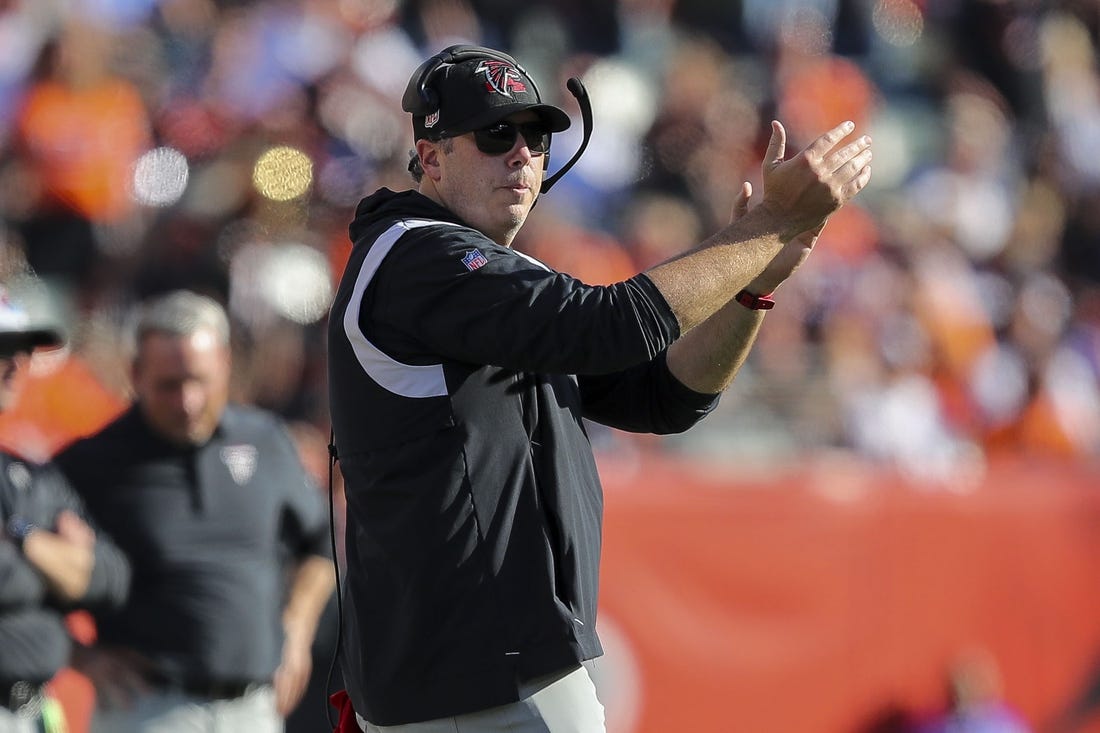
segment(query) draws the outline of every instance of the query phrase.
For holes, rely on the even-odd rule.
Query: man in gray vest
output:
[[[91,730],[104,733],[172,733],[185,730],[235,730],[265,733],[283,731],[283,717],[298,704],[312,669],[311,650],[318,619],[335,585],[326,514],[323,498],[307,473],[285,426],[270,412],[228,401],[231,369],[228,317],[219,302],[194,292],[174,290],[141,304],[132,329],[131,377],[136,399],[132,407],[101,431],[66,448],[55,458],[95,517],[126,552],[133,566],[132,590],[123,609],[97,615],[98,641],[79,667],[96,683],[99,699]]]

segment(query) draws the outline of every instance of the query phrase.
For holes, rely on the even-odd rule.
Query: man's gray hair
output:
[[[155,333],[183,337],[205,330],[212,332],[221,344],[228,345],[230,337],[229,320],[223,307],[212,298],[187,290],[176,290],[145,301],[135,311],[127,334],[131,353],[135,356],[143,338]]]

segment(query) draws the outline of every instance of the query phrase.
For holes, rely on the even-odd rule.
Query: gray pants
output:
[[[91,733],[237,733],[241,731],[252,733],[283,733],[284,721],[276,712],[273,687],[262,684],[239,698],[212,701],[187,695],[178,691],[158,691],[143,695],[136,700],[133,707],[128,709],[96,709],[90,728]]]
[[[0,708],[0,733],[40,733],[41,729],[38,717],[30,718],[8,710],[5,708]]]
[[[548,677],[534,680],[527,686],[533,691],[518,702],[468,714],[416,723],[392,726],[375,726],[357,715],[357,722],[365,733],[605,733],[604,709],[597,697],[595,687],[587,669],[583,666],[546,685]]]

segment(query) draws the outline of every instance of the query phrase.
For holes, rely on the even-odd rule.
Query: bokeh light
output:
[[[313,165],[308,155],[298,149],[287,146],[277,146],[268,150],[258,159],[253,171],[253,184],[258,192],[265,197],[275,201],[290,201],[303,195],[311,188],[313,177]]]
[[[902,47],[914,45],[923,36],[924,22],[920,8],[911,0],[879,0],[875,5],[872,16],[873,25],[879,36],[892,45]]]
[[[187,186],[189,175],[189,166],[186,157],[178,150],[168,147],[158,147],[143,154],[137,161],[134,168],[132,192],[135,200],[144,205],[158,207],[167,207],[177,202],[182,196]]]
[[[328,262],[323,254],[314,248],[303,244],[289,243],[272,248],[265,259],[260,277],[261,290],[274,310],[295,323],[306,324],[316,322],[325,314],[331,302],[332,295],[331,276]]]

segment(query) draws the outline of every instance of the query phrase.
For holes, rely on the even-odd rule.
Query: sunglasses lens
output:
[[[498,123],[487,127],[474,131],[475,143],[480,151],[488,155],[502,155],[512,149],[516,136],[516,128],[509,123]]]
[[[521,128],[528,148],[534,153],[547,153],[550,145],[550,135],[541,124],[533,124],[531,125],[526,125]]]
[[[509,122],[500,122],[490,126],[474,131],[475,143],[481,152],[488,155],[502,155],[510,151],[515,143],[517,132],[522,133],[526,145],[532,153],[545,153],[549,150],[550,135],[543,125],[536,123],[526,123],[519,125]]]

